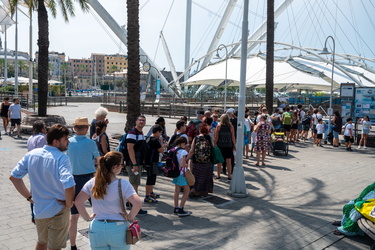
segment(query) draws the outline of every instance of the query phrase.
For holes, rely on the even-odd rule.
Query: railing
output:
[[[38,106],[38,98],[37,94],[30,95],[28,94],[19,94],[17,97],[19,98],[20,102],[22,108],[35,111]],[[62,106],[67,105],[67,97],[65,96],[48,96],[47,99],[47,106]],[[9,97],[9,101],[12,102],[15,97],[16,97],[13,92],[0,92],[0,98],[1,102],[3,101],[4,97]]]

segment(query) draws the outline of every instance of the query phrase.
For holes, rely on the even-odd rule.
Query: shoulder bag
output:
[[[126,240],[126,244],[131,245],[136,244],[141,238],[141,229],[139,225],[138,224],[138,220],[135,220],[131,225],[127,220],[128,228],[125,233]],[[126,220],[126,217],[127,213],[125,208],[123,196],[122,197],[121,179],[119,179],[118,182],[118,187],[120,199],[120,204],[123,214],[123,215]]]

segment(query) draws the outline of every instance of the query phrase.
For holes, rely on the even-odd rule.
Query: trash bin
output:
[[[72,96],[72,92],[70,90],[69,92],[69,96]]]
[[[55,96],[55,91],[51,91],[51,96]]]

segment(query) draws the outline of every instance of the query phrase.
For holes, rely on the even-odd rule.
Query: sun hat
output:
[[[74,120],[76,121],[72,124],[76,126],[76,125],[79,126],[79,125],[82,126],[91,126],[88,122],[88,118],[86,117],[78,117]]]
[[[225,112],[228,113],[234,113],[235,111],[235,109],[234,108],[230,108]]]

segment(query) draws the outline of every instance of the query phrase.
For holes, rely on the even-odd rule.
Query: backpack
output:
[[[305,125],[309,125],[311,121],[311,116],[309,115],[305,115],[302,121],[302,124]]]
[[[196,138],[195,136],[194,153],[195,161],[198,163],[207,163],[211,162],[212,147],[210,141],[203,136],[197,136]]]
[[[150,150],[152,149],[151,148],[149,144],[151,140],[151,137],[148,137],[146,140],[146,146],[145,161],[144,160],[145,165],[147,165],[151,166],[153,162],[152,159],[155,152],[155,149]]]
[[[190,121],[186,131],[187,137],[188,135],[189,143],[194,139],[199,133],[199,126],[202,122],[201,120],[195,119]]]
[[[165,176],[171,178],[175,178],[179,176],[180,174],[180,170],[179,163],[177,157],[177,152],[181,149],[183,148],[179,147],[177,148],[173,148],[167,152],[166,157],[166,163],[164,169],[163,167],[164,175]]]
[[[276,116],[278,117],[275,119],[271,119],[273,127],[274,126],[275,127],[280,125],[281,123],[280,116]]]
[[[175,143],[174,142],[183,134],[179,134],[175,133],[171,136],[169,143],[168,141],[167,150],[173,149],[171,148],[175,147]]]
[[[285,112],[284,115],[283,120],[283,124],[286,125],[291,125],[292,121],[291,114],[289,112]]]
[[[116,151],[121,152],[123,155],[125,161],[128,162],[130,160],[127,148],[126,138],[128,134],[129,133],[125,133],[121,138],[117,147],[116,146]],[[136,142],[138,141],[139,135],[136,135]]]

